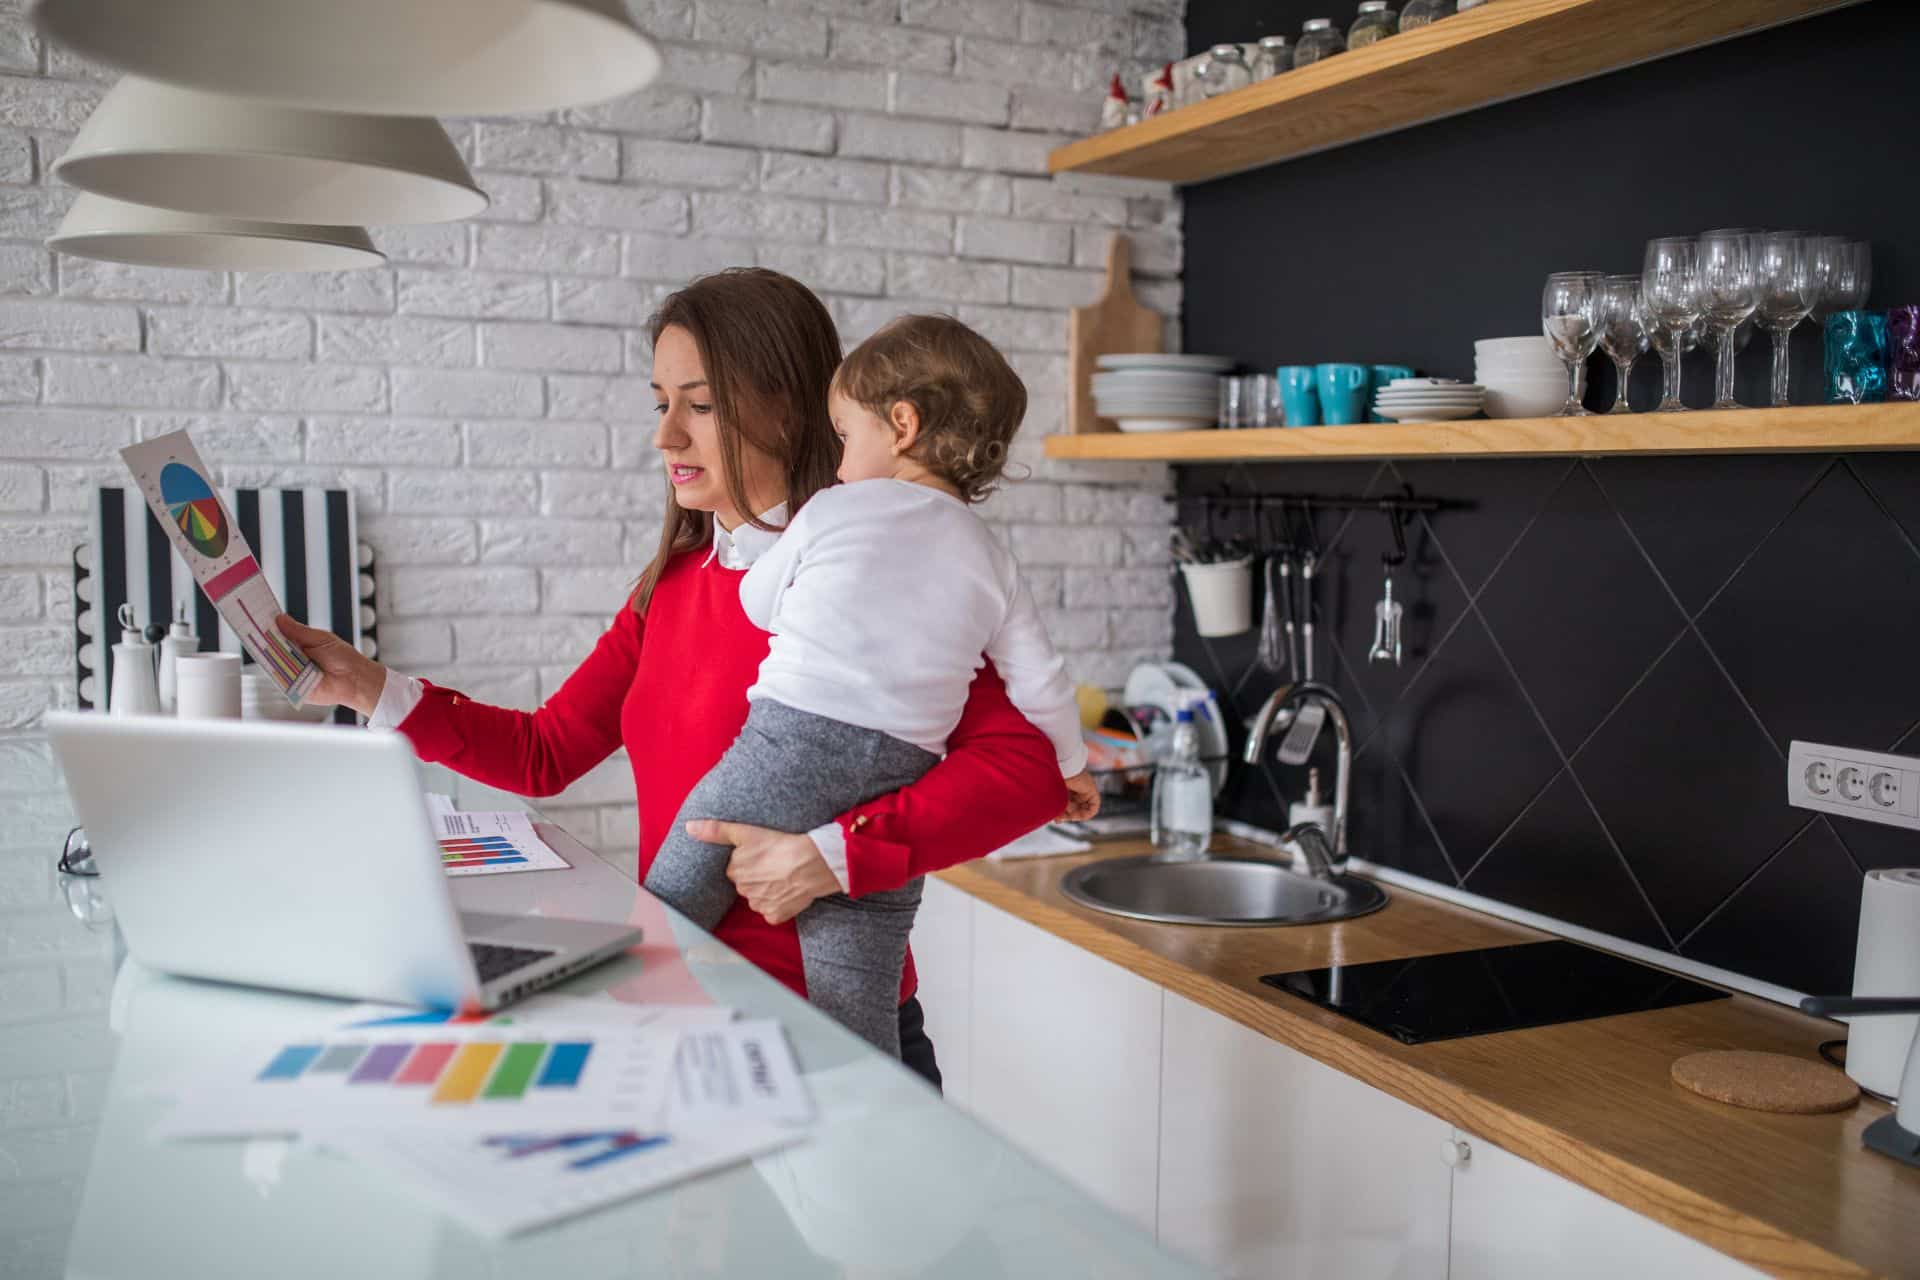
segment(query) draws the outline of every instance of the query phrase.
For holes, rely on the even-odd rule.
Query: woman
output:
[[[833,480],[839,450],[827,413],[828,386],[841,354],[826,308],[803,285],[770,270],[741,269],[704,277],[668,298],[651,321],[659,421],[653,438],[668,476],[670,498],[658,551],[594,651],[541,709],[530,713],[488,706],[385,669],[331,635],[282,618],[281,626],[325,673],[310,702],[344,704],[407,735],[419,756],[502,789],[533,795],[555,794],[624,744],[635,775],[640,834],[636,879],[642,879],[687,794],[731,743],[747,716],[746,692],[767,652],[767,636],[747,622],[738,597],[739,579],[792,513]],[[857,898],[984,854],[1057,815],[1067,799],[1050,742],[1014,709],[990,664],[977,677],[946,757],[917,783],[859,807],[813,833],[782,833],[722,821],[696,823],[696,838],[735,846],[727,871],[740,896],[713,932],[803,997],[805,993],[795,916],[818,897],[844,891]],[[937,1086],[940,1078],[917,999],[911,953],[900,986],[902,1060]]]

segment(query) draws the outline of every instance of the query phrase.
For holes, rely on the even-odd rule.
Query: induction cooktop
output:
[[[1262,976],[1262,981],[1411,1045],[1697,1003],[1727,997],[1728,992],[1572,942],[1554,940]]]

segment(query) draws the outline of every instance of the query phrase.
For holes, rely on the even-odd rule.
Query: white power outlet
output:
[[[1920,830],[1920,759],[1854,749],[1795,741],[1790,744],[1787,775],[1789,805],[1797,807]]]

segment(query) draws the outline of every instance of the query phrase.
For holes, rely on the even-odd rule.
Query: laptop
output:
[[[492,1009],[618,955],[639,941],[641,931],[629,925],[527,916],[459,914],[425,804],[421,770],[406,740],[398,734],[290,724],[51,712],[45,725],[130,953],[149,966],[173,974],[339,997],[439,1008]]]

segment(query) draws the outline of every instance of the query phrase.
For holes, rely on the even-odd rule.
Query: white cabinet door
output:
[[[1451,1130],[1446,1123],[1169,991],[1163,1017],[1159,1241],[1231,1276],[1288,1276],[1364,1280],[1446,1280],[1451,1171],[1442,1158]]]
[[[1157,1170],[1157,1100],[1159,1096],[1161,991],[1157,986],[983,902],[974,903],[971,1101],[976,1116],[1115,1210],[1154,1230]]]
[[[925,1013],[927,1033],[933,1042],[946,1100],[965,1109],[969,1103],[971,1043],[972,917],[974,900],[970,895],[929,876],[910,940],[919,981],[918,995]]]
[[[1561,1280],[1615,1280],[1622,1275],[1647,1280],[1668,1277],[1708,1280],[1757,1277],[1761,1273],[1675,1231],[1467,1133],[1456,1134],[1470,1154],[1454,1175],[1451,1280],[1534,1280],[1545,1275]]]

